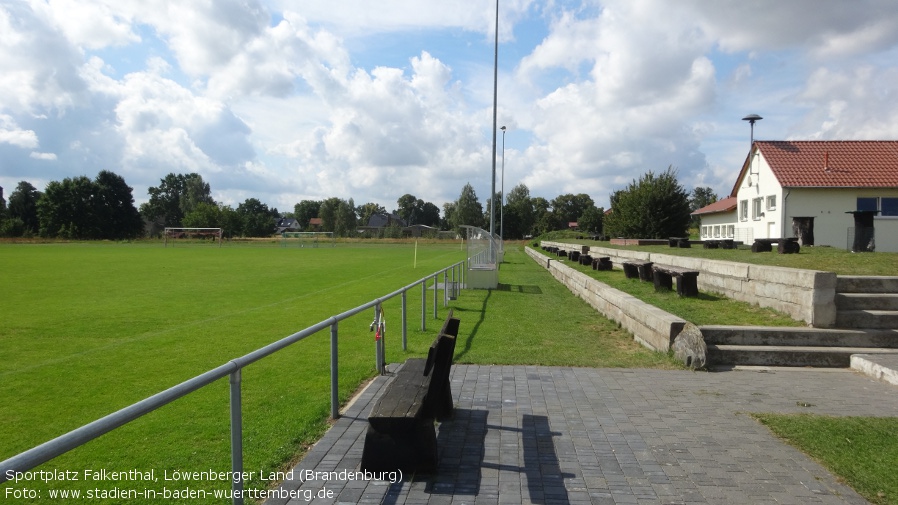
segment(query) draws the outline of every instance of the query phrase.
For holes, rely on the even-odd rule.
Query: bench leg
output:
[[[653,270],[652,265],[653,264],[649,263],[638,267],[639,274],[639,278],[643,281],[648,282],[653,282]]]
[[[677,277],[677,292],[679,296],[690,297],[698,297],[697,279],[697,275],[684,274]]]
[[[624,272],[626,278],[639,278],[639,271],[637,267],[633,265],[627,264],[623,264],[623,268]]]
[[[655,270],[653,279],[655,288],[656,291],[667,290],[672,290],[672,276],[668,274]]]
[[[392,471],[399,469],[406,473],[435,473],[438,465],[437,442],[436,433],[433,420],[425,419],[420,421],[413,430],[389,433],[381,433],[375,430],[369,425],[366,435],[360,468],[371,472]]]

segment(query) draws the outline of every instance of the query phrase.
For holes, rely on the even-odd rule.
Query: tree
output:
[[[112,172],[104,170],[100,172],[94,180],[95,190],[93,197],[93,206],[94,218],[99,224],[99,238],[113,240],[132,239],[140,236],[143,230],[143,222],[139,213],[135,206],[131,188],[122,177]]]
[[[321,201],[303,200],[294,206],[294,217],[297,221],[302,229],[307,229],[311,219],[319,216],[320,208],[322,203]]]
[[[711,187],[697,187],[694,188],[690,198],[690,211],[693,212],[718,201],[718,197]],[[691,221],[691,227],[698,228],[702,222],[700,216],[692,216]]]
[[[443,206],[443,216],[440,222],[440,228],[443,230],[451,230],[454,226],[455,213],[457,208],[457,202],[446,202]]]
[[[339,198],[333,197],[325,200],[321,203],[318,216],[321,220],[321,230],[327,232],[334,232],[336,225],[337,210],[341,201]]]
[[[376,214],[386,214],[386,209],[381,205],[371,202],[370,202],[358,207],[357,214],[359,219],[358,222],[361,226],[367,226],[372,216]]]
[[[254,198],[250,198],[238,205],[236,212],[242,223],[242,235],[249,237],[266,237],[272,235],[275,229],[275,223],[274,219],[278,216],[270,210],[267,205]]]
[[[202,177],[195,172],[187,175],[170,173],[160,180],[160,186],[148,188],[149,201],[140,206],[140,213],[143,218],[164,227],[177,227],[182,226],[182,220],[185,213],[191,211],[199,202],[212,203],[209,185],[203,182]]]
[[[551,201],[552,211],[559,220],[565,224],[578,221],[579,217],[588,209],[594,207],[594,202],[591,197],[585,194],[565,194],[557,197]]]
[[[33,185],[26,181],[21,181],[10,195],[7,212],[7,216],[11,219],[20,219],[24,230],[22,231],[26,234],[36,234],[40,226],[37,209],[37,205],[42,195]]]
[[[456,228],[461,233],[460,226],[465,225],[476,226],[480,227],[483,222],[483,209],[472,186],[469,183],[464,186],[456,203],[451,223],[452,228]]]
[[[72,178],[67,178],[62,181],[51,181],[47,186],[43,196],[38,203],[38,214],[40,225],[40,235],[48,237],[57,237],[69,239],[93,239],[99,237],[99,227],[95,217],[93,199],[94,183],[84,175]]]
[[[179,200],[179,207],[182,213],[185,215],[195,209],[198,204],[213,204],[215,203],[211,195],[211,189],[209,184],[203,181],[202,177],[199,174],[193,173],[186,176],[184,182],[184,191]]]
[[[580,230],[593,235],[598,235],[602,233],[603,225],[604,209],[591,206],[590,208],[586,209],[577,221]]]
[[[436,205],[430,202],[425,202],[422,206],[419,219],[419,223],[427,226],[436,227],[440,227],[440,210]]]
[[[358,221],[353,200],[345,201],[341,199],[337,207],[335,219],[335,227],[334,231],[336,236],[350,236],[354,235],[356,230]]]
[[[398,207],[396,213],[409,225],[418,223],[411,222],[415,217],[416,219],[419,208],[419,202],[423,207],[423,202],[410,194],[405,194],[398,199],[397,202]]]
[[[506,199],[506,203],[504,207],[504,238],[521,239],[531,234],[535,223],[533,203],[531,199],[529,189],[522,183],[511,189]]]
[[[223,228],[222,223],[222,211],[220,206],[213,203],[201,202],[194,207],[194,209],[185,214],[181,224],[185,227],[202,228]]]
[[[677,181],[676,172],[671,166],[666,171],[658,176],[650,172],[635,180],[625,189],[614,192],[611,196],[612,213],[606,217],[604,227],[607,235],[615,237],[640,238],[652,238],[656,239],[687,236],[690,219],[690,207],[688,194]]]

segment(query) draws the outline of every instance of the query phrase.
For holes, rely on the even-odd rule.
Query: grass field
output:
[[[4,359],[0,363],[0,459],[4,459],[334,315],[393,291],[464,258],[458,243],[433,243],[418,248],[416,269],[414,244],[304,249],[269,247],[209,247],[163,248],[158,244],[82,244],[0,245],[0,262],[5,282],[0,331]],[[243,371],[243,396],[245,464],[247,469],[276,469],[324,431],[329,410],[329,332],[322,332],[249,367]],[[224,379],[42,466],[80,471],[87,468],[180,470],[229,470],[228,383]],[[374,373],[374,340],[368,329],[374,310],[340,324],[340,398],[344,400]],[[429,342],[438,325],[432,321],[425,333],[420,332],[420,289],[410,299],[410,338]],[[390,342],[398,346],[399,299],[385,305],[397,337]],[[428,291],[428,316],[433,309]],[[86,487],[82,481],[71,488]]]

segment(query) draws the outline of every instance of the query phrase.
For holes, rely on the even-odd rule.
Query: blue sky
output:
[[[167,173],[199,172],[211,186],[216,200],[235,206],[250,196],[286,212],[302,199],[353,198],[357,205],[373,201],[391,210],[406,192],[441,206],[457,198],[463,185],[470,182],[483,203],[489,197],[491,177],[494,1],[488,0],[343,0],[338,2],[271,0],[0,0],[0,183],[8,195],[22,179],[42,189],[49,181],[112,170],[127,179],[139,204]],[[754,126],[756,139],[898,139],[898,13],[893,0],[767,0],[745,1],[657,0],[500,0],[498,124],[505,125],[505,190],[524,182],[532,195],[550,199],[565,193],[588,193],[599,206],[608,206],[608,196],[645,172],[676,168],[683,187],[709,186],[726,197],[748,150],[749,126],[740,118],[754,112],[765,118]]]

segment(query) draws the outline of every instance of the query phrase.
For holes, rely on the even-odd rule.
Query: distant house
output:
[[[729,196],[719,202],[695,211],[702,219],[701,233],[703,239],[726,237],[750,243],[757,238],[797,237],[803,245],[824,245],[853,250],[862,242],[865,249],[898,253],[898,141],[755,141]]]
[[[403,227],[407,226],[406,221],[397,214],[395,213],[376,213],[371,215],[367,224],[362,228],[375,229],[383,228],[389,226],[396,226]]]
[[[309,221],[308,231],[321,231],[322,226],[322,222],[321,218],[315,217],[317,218],[311,218]]]
[[[302,231],[297,220],[292,218],[276,218],[275,221],[276,233],[279,234],[286,232],[293,232]]]

